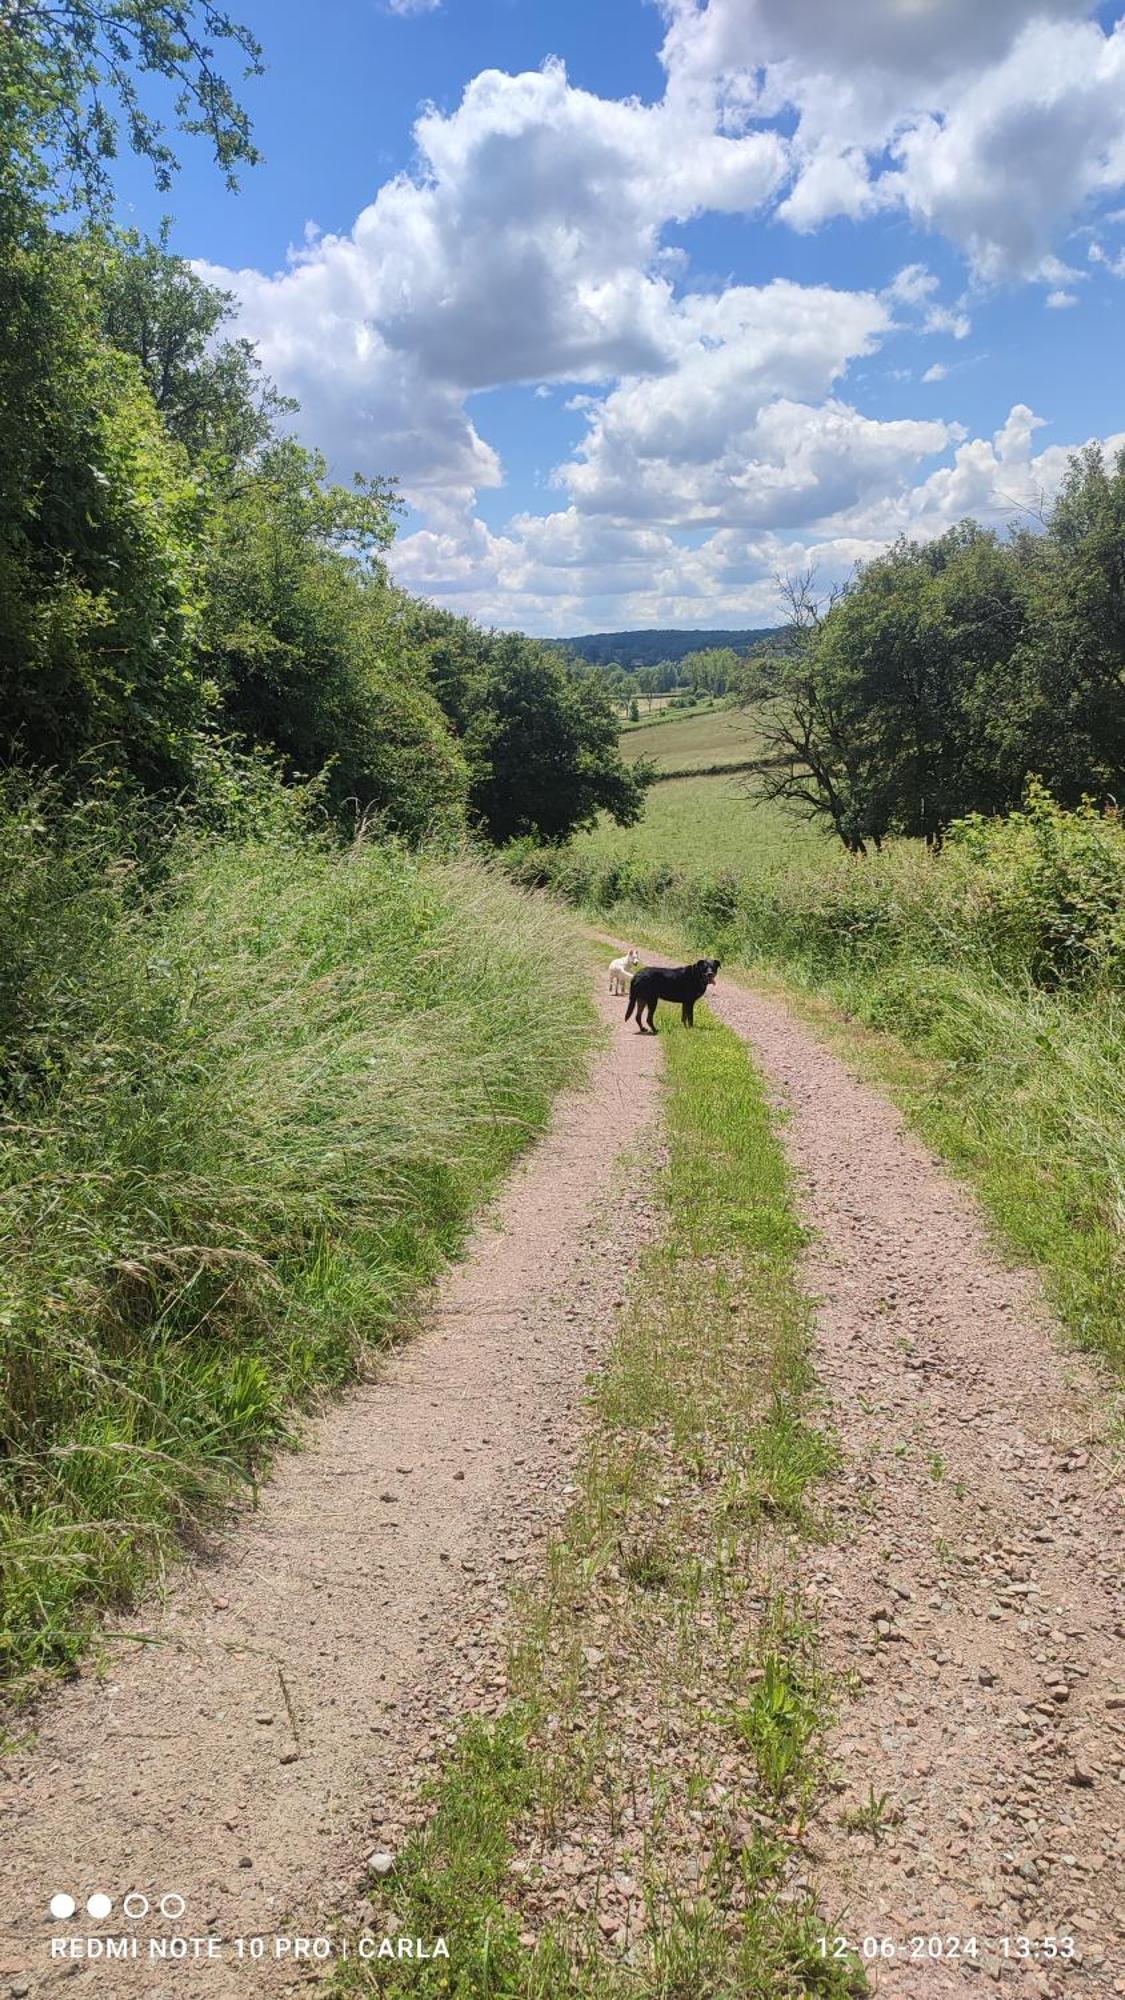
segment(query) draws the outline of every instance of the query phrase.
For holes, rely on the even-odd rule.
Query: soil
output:
[[[424,1331],[363,1387],[311,1425],[303,1453],[281,1460],[256,1512],[105,1642],[105,1660],[43,1706],[36,1742],[4,1761],[0,1991],[164,1995],[168,1968],[48,1965],[49,1935],[129,1931],[119,1905],[125,1889],[186,1898],[180,1931],[223,1937],[275,1933],[354,1903],[365,1854],[397,1840],[412,1785],[459,1708],[502,1704],[506,1583],[539,1559],[579,1444],[583,1382],[612,1337],[615,1310],[652,1219],[615,1166],[655,1115],[661,1044],[620,1025],[621,1003],[603,1002],[616,1030],[588,1088],[569,1096],[443,1288]],[[1092,1363],[1067,1352],[1034,1278],[1004,1260],[967,1192],[951,1182],[890,1106],[780,1005],[721,978],[714,1011],[749,1041],[782,1106],[804,1214],[816,1232],[805,1275],[819,1301],[815,1363],[842,1460],[822,1491],[832,1536],[803,1554],[804,1594],[815,1601],[828,1662],[845,1677],[829,1751],[839,1778],[808,1838],[809,1871],[845,1937],[891,1941],[895,1955],[870,1965],[877,1992],[907,2000],[977,1990],[1099,1999],[1125,1992],[1125,1610],[1121,1590],[1121,1499],[1106,1438],[1110,1393]],[[181,1996],[263,1993],[298,1982],[293,1967],[224,1963],[175,1969]],[[50,1895],[113,1895],[107,1923],[49,1922]],[[976,1938],[975,1961],[948,1942]]]
[[[828,1492],[834,1541],[809,1555],[805,1568],[830,1665],[860,1680],[857,1696],[843,1699],[830,1749],[845,1784],[812,1834],[817,1883],[844,1936],[892,1940],[896,1957],[870,1964],[878,1993],[918,2000],[999,1982],[1008,1994],[1125,1994],[1125,1598],[1122,1593],[1122,1497],[1107,1440],[1110,1387],[1090,1362],[1066,1350],[1034,1277],[1004,1260],[968,1192],[951,1181],[885,1100],[857,1079],[782,1006],[721,979],[713,1010],[750,1043],[786,1114],[782,1133],[799,1177],[801,1212],[817,1233],[804,1276],[819,1302],[815,1364],[844,1457]],[[876,1801],[879,1837],[839,1824]],[[970,1937],[978,1941],[977,1960],[952,1955]]]
[[[505,1580],[536,1557],[580,1439],[580,1404],[586,1376],[613,1335],[614,1310],[641,1240],[633,1201],[621,1197],[619,1161],[655,1114],[660,1046],[617,1034],[597,1056],[589,1085],[560,1099],[549,1133],[532,1149],[442,1287],[421,1333],[307,1429],[303,1451],[280,1458],[256,1513],[238,1519],[210,1559],[177,1570],[164,1594],[120,1621],[82,1677],[43,1703],[34,1742],[6,1754],[0,1767],[0,1994],[163,1995],[263,1994],[295,1983],[291,1962],[219,1963],[49,1962],[52,1936],[148,1937],[172,1932],[224,1940],[309,1930],[312,1920],[352,1897],[364,1853],[395,1834],[389,1775],[430,1755],[434,1731],[502,1611]],[[125,1893],[184,1898],[178,1922],[124,1916]],[[114,1899],[110,1917],[90,1922],[85,1899],[100,1891]],[[72,1919],[52,1922],[47,1905],[60,1892],[78,1903]],[[620,1009],[602,996],[607,1021]]]

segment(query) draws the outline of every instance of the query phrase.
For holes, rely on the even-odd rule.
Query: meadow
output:
[[[642,756],[653,761],[658,772],[685,771],[743,763],[755,754],[760,741],[752,716],[745,710],[716,705],[686,713],[676,712],[667,721],[653,722],[651,726],[635,725],[621,735],[621,752],[628,761]]]
[[[647,795],[644,817],[636,827],[623,829],[603,818],[593,830],[575,837],[570,850],[576,855],[606,861],[661,864],[673,868],[759,870],[782,868],[799,856],[820,854],[828,845],[825,834],[784,809],[753,798],[740,775],[715,775],[670,779],[654,786]]]

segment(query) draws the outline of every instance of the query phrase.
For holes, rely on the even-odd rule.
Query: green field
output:
[[[835,851],[825,834],[793,813],[750,797],[742,777],[718,775],[678,779],[656,785],[648,794],[643,821],[626,830],[603,818],[594,830],[573,840],[572,849],[576,854],[681,867],[687,871],[719,869],[756,872],[780,867],[795,858]],[[682,726],[669,725],[669,733]]]
[[[714,706],[701,713],[676,714],[674,719],[646,726],[636,725],[621,733],[621,754],[629,761],[641,756],[653,759],[659,771],[695,769],[745,761],[759,749],[759,739],[752,716],[746,711]]]

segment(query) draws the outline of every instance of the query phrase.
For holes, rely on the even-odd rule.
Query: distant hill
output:
[[[775,635],[781,628],[697,630],[658,629],[586,634],[553,642],[593,664],[616,663],[627,669],[679,661],[690,653],[712,648],[730,648],[741,654]]]

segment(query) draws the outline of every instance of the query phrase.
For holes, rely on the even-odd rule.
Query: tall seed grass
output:
[[[188,1523],[259,1475],[271,1449],[293,1430],[293,1410],[350,1379],[407,1299],[455,1251],[486,1191],[546,1115],[553,1092],[579,1070],[591,1023],[588,987],[564,917],[470,858],[419,857],[362,842],[345,854],[303,840],[182,842],[164,888],[138,895],[131,864],[55,843],[22,812],[5,824],[7,869],[0,864],[0,935],[23,936],[37,906],[51,921],[0,999],[0,1057],[5,1081],[0,1146],[0,1674],[20,1692],[77,1660],[95,1609],[130,1593]]]

